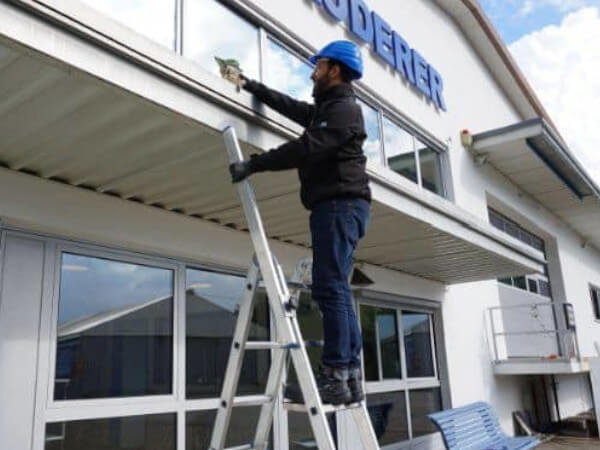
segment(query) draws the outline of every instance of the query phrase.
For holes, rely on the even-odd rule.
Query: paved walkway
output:
[[[600,450],[600,440],[598,439],[570,438],[572,437],[556,437],[550,441],[543,444],[536,449],[543,450],[564,450],[571,449],[588,450],[586,449],[595,450]]]

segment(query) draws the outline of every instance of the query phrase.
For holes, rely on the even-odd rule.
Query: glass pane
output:
[[[518,277],[513,277],[513,285],[518,288],[525,290],[527,289],[526,283],[526,279],[524,276],[520,276]]]
[[[378,309],[377,314],[377,326],[381,351],[381,360],[383,375],[383,379],[402,378],[399,354],[398,332],[397,319],[397,315],[395,310]]]
[[[172,392],[173,337],[173,272],[169,270],[79,255],[64,253],[62,257],[57,337],[56,373],[54,400],[168,394]]]
[[[245,279],[241,277],[189,268],[186,272],[186,394],[188,398],[214,398],[220,395],[231,346],[233,333],[237,318],[234,314],[245,291]],[[240,378],[238,394],[263,394],[270,364],[269,350],[246,351]],[[265,294],[258,294],[248,339],[264,341],[269,340],[269,317],[267,300]]]
[[[313,300],[309,292],[301,292],[300,300],[297,311],[297,318],[305,341],[312,341],[316,344],[321,343],[323,339],[322,316],[318,304]],[[316,373],[320,364],[322,352],[322,347],[318,345],[307,346],[307,352],[313,369]],[[294,368],[291,366],[288,375],[288,381],[295,382],[297,378]]]
[[[88,420],[54,423],[46,424],[45,445],[44,450],[176,450],[176,418],[175,414],[150,415],[118,418]]]
[[[308,448],[318,449],[308,417],[305,412],[294,412],[290,411],[288,415],[289,441],[289,450],[304,450]],[[337,427],[335,413],[328,413],[327,417],[329,425],[334,441],[337,447]]]
[[[239,16],[216,0],[185,0],[184,5],[183,28],[183,55],[197,62],[205,69],[220,76],[219,68],[215,60],[215,56],[226,59],[233,58],[239,62],[244,73],[249,77],[255,79],[259,79],[259,29]]]
[[[377,381],[381,379],[401,378],[402,374],[400,361],[398,339],[398,329],[396,317],[396,311],[392,309],[387,309],[364,305],[360,305],[360,312],[361,328],[363,339],[363,354],[365,374],[366,381]],[[380,378],[379,371],[378,352],[377,345],[381,355],[381,367],[382,373]]]
[[[532,279],[527,279],[528,287],[529,291],[533,293],[538,293],[538,284],[536,280]]]
[[[385,143],[385,152],[389,168],[412,181],[416,183],[418,182],[413,136],[397,125],[388,119],[384,117],[383,122],[383,127]]]
[[[260,407],[245,407],[243,408],[233,408],[231,416],[228,435],[226,440],[225,447],[232,447],[247,444],[253,441],[260,411]],[[186,416],[186,450],[204,450],[209,448],[216,414],[215,410],[187,412]]]
[[[310,77],[313,70],[312,66],[270,39],[268,39],[266,54],[266,63],[264,72],[265,78],[265,83],[270,87],[300,100],[311,102],[313,85]]]
[[[508,277],[510,278],[502,278],[498,279],[499,282],[507,285],[512,286],[512,278]]]
[[[432,388],[434,389],[415,390],[409,391],[410,399],[411,418],[413,438],[437,432],[437,430],[426,414],[437,412],[442,410],[441,397],[439,388]]]
[[[434,150],[429,148],[424,144],[415,139],[419,155],[421,170],[422,185],[426,189],[436,194],[444,196],[444,193],[441,173],[441,168],[440,155]]]
[[[386,393],[372,394],[367,395],[367,409],[376,435],[381,446],[404,441],[409,438],[406,409],[405,392],[384,392]]]
[[[367,381],[376,381],[380,380],[377,356],[377,343],[375,327],[376,308],[364,305],[360,305],[360,314],[361,330],[363,341],[363,360],[365,379]]]
[[[172,50],[175,48],[175,0],[138,0],[134,1],[112,0],[83,0],[83,2],[127,26],[133,30]]]
[[[403,311],[402,316],[405,349],[406,355],[407,373],[408,377],[431,377],[435,376],[431,340],[430,314]]]
[[[361,107],[365,123],[367,138],[363,146],[363,150],[368,159],[378,163],[382,163],[381,134],[379,124],[379,116],[377,110],[366,104],[366,103],[358,99],[358,103]]]

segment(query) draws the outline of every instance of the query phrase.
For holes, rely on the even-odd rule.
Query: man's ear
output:
[[[341,67],[338,65],[340,64],[332,64],[330,67],[330,76],[333,78],[337,79],[337,78],[341,79],[342,78]]]

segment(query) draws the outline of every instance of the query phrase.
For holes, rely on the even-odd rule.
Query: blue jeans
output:
[[[370,203],[362,198],[343,198],[319,202],[313,209],[310,216],[310,226],[312,237],[313,256],[312,281],[312,297],[319,304],[323,317],[323,325],[324,345],[321,363],[330,367],[344,367],[359,366],[362,341],[356,313],[353,306],[349,278],[353,265],[353,254],[360,238],[364,237],[370,214]]]

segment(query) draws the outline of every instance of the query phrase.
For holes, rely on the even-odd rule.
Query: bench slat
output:
[[[500,426],[497,418],[490,406],[484,402],[478,402],[469,405],[427,415],[441,432],[445,443],[448,450],[524,450],[536,447],[540,443],[536,437],[512,438],[505,435]]]

